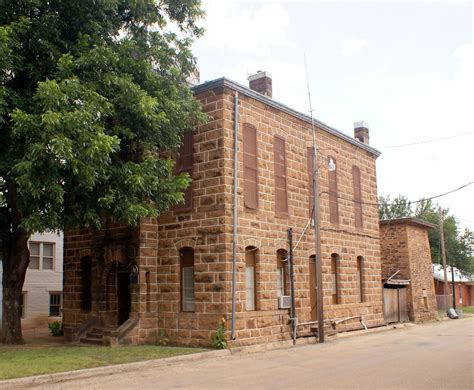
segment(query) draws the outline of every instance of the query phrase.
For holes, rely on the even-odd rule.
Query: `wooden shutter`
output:
[[[284,140],[278,137],[274,137],[274,163],[275,185],[275,210],[276,214],[284,215],[289,213],[288,212],[287,183],[286,182],[286,165],[285,142]]]
[[[244,124],[243,131],[243,145],[244,179],[244,206],[250,209],[258,209],[258,181],[257,158],[257,131],[255,127],[249,124]]]
[[[313,180],[314,158],[314,151],[312,147],[308,147],[307,150],[307,166],[308,178],[309,200],[309,214],[311,217],[313,210],[314,199],[313,186]]]
[[[176,173],[180,173],[187,172],[191,178],[194,160],[193,157],[193,145],[194,147],[193,133],[192,131],[188,131],[183,134],[183,141],[180,147],[179,154],[176,161]],[[184,203],[181,203],[175,206],[175,211],[180,211],[189,210],[192,206],[192,184],[192,182],[185,191],[184,189]]]
[[[339,224],[338,208],[338,204],[337,181],[337,169],[333,171],[329,171],[329,202],[330,222],[334,224]],[[331,159],[333,160],[337,167],[336,161],[334,157],[329,157],[328,160]]]
[[[360,170],[355,164],[352,168],[353,186],[354,202],[355,224],[355,228],[362,228],[363,226],[362,202],[361,189],[361,183]]]

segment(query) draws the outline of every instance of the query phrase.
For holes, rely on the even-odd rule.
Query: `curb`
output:
[[[232,355],[229,349],[205,352],[201,352],[187,355],[183,355],[166,358],[129,363],[120,364],[56,373],[13,379],[9,379],[0,381],[0,388],[4,389],[9,388],[21,388],[58,383],[80,379],[88,379],[94,377],[111,375],[117,373],[122,373],[144,369],[151,369],[170,365],[175,363],[195,361],[203,359],[217,358]]]

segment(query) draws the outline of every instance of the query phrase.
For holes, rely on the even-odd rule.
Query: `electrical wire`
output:
[[[471,181],[455,189],[448,191],[444,193],[429,197],[423,198],[415,201],[411,201],[405,202],[408,204],[415,204],[431,200],[445,196],[454,193],[463,189],[473,184],[474,184],[474,181]],[[319,194],[327,194],[332,195],[340,199],[345,200],[363,205],[377,206],[384,205],[378,202],[374,203],[359,201],[352,198],[346,198],[328,191],[323,191]],[[403,203],[391,203],[387,205],[399,205]]]
[[[468,132],[464,133],[440,138],[422,141],[415,142],[411,143],[395,145],[376,147],[378,149],[387,149],[398,148],[416,145],[423,144],[431,143],[449,139],[460,137],[473,134],[473,132]]]

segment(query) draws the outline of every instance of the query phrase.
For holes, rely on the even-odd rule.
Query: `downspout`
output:
[[[231,339],[235,340],[236,305],[236,273],[237,251],[237,200],[238,178],[238,93],[235,91],[234,102],[234,176],[233,201],[233,244],[232,267],[232,307],[231,330]]]
[[[296,344],[297,322],[295,307],[295,300],[294,277],[294,265],[293,260],[294,262],[293,253],[293,232],[292,228],[288,228],[289,252],[289,262],[290,284],[291,306],[291,319],[293,342],[294,346]]]

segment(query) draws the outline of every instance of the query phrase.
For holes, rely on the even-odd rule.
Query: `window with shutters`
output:
[[[287,272],[287,261],[288,255],[286,250],[281,249],[277,251],[277,297],[288,295],[288,290]]]
[[[339,277],[338,272],[339,274],[339,259],[340,259],[338,254],[333,253],[332,255],[331,253],[331,287],[332,303],[335,304],[339,304],[340,302],[340,294]]]
[[[337,180],[337,168],[333,171],[328,171],[329,183],[329,205],[330,223],[335,224],[339,224],[338,203]],[[332,156],[328,156],[328,163],[331,158],[337,167],[336,159]]]
[[[255,127],[246,123],[243,127],[243,152],[244,174],[244,204],[246,208],[255,210],[258,209],[258,172],[257,165],[258,167],[257,154],[257,131]]]
[[[194,276],[194,249],[187,247],[180,249],[181,278],[181,307],[182,311],[186,311],[193,312],[195,309],[195,299]]]
[[[183,141],[180,147],[179,153],[176,160],[176,165],[175,169],[177,174],[187,172],[191,178],[194,160],[193,157],[193,148],[194,144],[193,133],[192,131],[188,131],[183,134]],[[186,211],[191,209],[192,205],[192,184],[191,182],[185,191],[184,189],[184,202],[179,204],[175,206],[175,211]]]
[[[245,248],[246,274],[246,310],[256,310],[256,264],[257,248],[251,246]]]
[[[288,216],[288,201],[287,192],[286,169],[286,163],[285,142],[282,138],[278,137],[274,137],[274,164],[275,186],[275,212],[277,216]]]
[[[360,170],[355,164],[352,168],[353,186],[354,205],[355,221],[355,227],[361,229],[363,226],[362,202],[361,187],[361,181]]]
[[[313,182],[314,160],[314,151],[312,147],[308,147],[307,150],[307,166],[308,178],[309,200],[309,215],[312,216],[314,204]]]
[[[363,264],[363,260],[364,260],[362,256],[358,256],[357,259],[357,272],[358,292],[358,301],[361,303],[365,301],[364,294],[364,285]]]

